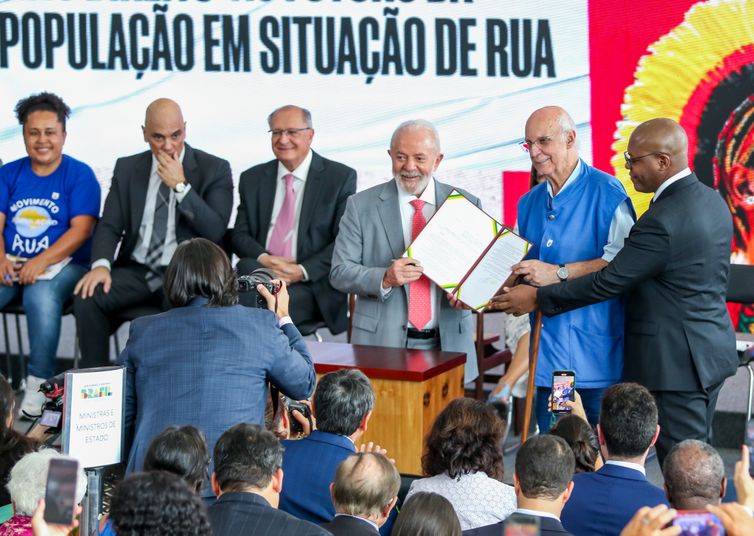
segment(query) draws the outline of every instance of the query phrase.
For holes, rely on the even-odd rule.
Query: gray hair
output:
[[[286,109],[294,109],[299,110],[302,114],[307,127],[309,128],[313,128],[312,116],[310,111],[308,109],[294,105],[285,105],[275,109],[269,114],[267,118],[268,125],[271,129],[272,125],[272,121],[276,113]]]
[[[348,436],[352,435],[359,427],[363,419],[374,406],[375,396],[370,382],[364,373],[357,369],[343,369],[323,375],[320,379],[314,394],[314,410],[317,421],[317,429],[330,433]]]
[[[403,121],[395,130],[392,135],[390,143],[390,148],[393,148],[400,133],[404,131],[425,131],[429,133],[434,146],[438,153],[441,152],[440,138],[436,127],[429,121],[422,119],[412,119],[414,120]]]
[[[685,501],[696,499],[701,500],[705,503],[715,503],[720,499],[721,485],[725,475],[724,463],[717,451],[710,445],[701,441],[693,439],[687,439],[675,445],[671,450],[664,461],[663,472],[669,500],[674,507],[686,509],[683,505]]]
[[[387,506],[399,492],[401,481],[400,475],[395,467],[384,455],[377,453],[358,453],[350,456],[340,463],[337,469],[333,486],[333,495],[332,499],[336,512],[350,515],[367,517],[380,516]]]
[[[71,459],[70,457],[64,456],[52,449],[44,449],[27,454],[16,463],[12,469],[7,487],[15,507],[16,515],[31,517],[40,501],[45,495],[49,465],[51,459]],[[86,479],[83,468],[79,465],[76,489],[76,504],[82,501],[86,489]]]

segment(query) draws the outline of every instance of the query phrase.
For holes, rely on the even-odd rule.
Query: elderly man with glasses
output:
[[[273,111],[268,118],[272,149],[276,159],[255,166],[242,173],[239,184],[240,204],[232,237],[232,250],[240,259],[237,267],[239,274],[247,274],[258,268],[266,268],[288,284],[293,322],[298,326],[306,323],[324,321],[334,335],[346,330],[347,297],[331,286],[328,278],[335,239],[347,199],[356,189],[356,172],[352,168],[322,157],[311,149],[314,133],[311,113],[306,109],[288,104]],[[241,304],[251,297],[241,294]]]
[[[633,227],[624,247],[604,269],[572,282],[535,289],[516,288],[496,298],[498,308],[519,313],[539,306],[545,315],[555,315],[626,294],[626,324],[624,381],[639,382],[651,391],[657,402],[661,432],[656,447],[660,463],[674,444],[684,439],[696,439],[710,443],[711,425],[718,394],[725,379],[735,373],[737,362],[734,333],[725,303],[733,223],[728,208],[716,192],[701,183],[688,167],[688,140],[683,128],[671,119],[659,118],[640,124],[631,135],[625,157],[631,180],[638,192],[654,193],[651,205]]]
[[[634,222],[633,208],[624,188],[617,179],[590,166],[579,158],[575,124],[567,112],[560,107],[548,106],[535,111],[529,118],[525,127],[526,139],[521,144],[529,153],[533,168],[542,182],[520,199],[518,206],[518,227],[521,234],[533,244],[525,260],[514,266],[511,278],[536,287],[560,283],[578,278],[601,269],[609,263],[623,246],[623,242]],[[547,432],[554,417],[546,408],[554,370],[575,370],[577,389],[580,394],[589,420],[593,425],[597,424],[602,391],[620,380],[623,364],[623,301],[619,298],[543,321],[541,333],[538,364],[535,382],[537,389],[535,411],[540,431]],[[491,309],[500,305],[494,300]]]

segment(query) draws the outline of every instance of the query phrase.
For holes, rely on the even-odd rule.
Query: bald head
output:
[[[332,486],[332,499],[336,512],[372,519],[380,525],[385,521],[400,489],[400,476],[394,465],[382,454],[374,453],[358,453],[350,456],[339,465],[336,471],[335,480]]]
[[[645,122],[639,125],[630,136],[627,151],[628,155],[625,166],[637,191],[647,193],[656,192],[662,183],[688,167],[688,142],[686,134],[682,127],[676,122],[667,118],[657,118]]]
[[[526,123],[525,130],[525,138],[533,167],[541,178],[548,181],[553,189],[554,193],[558,192],[575,168],[578,161],[578,150],[576,139],[575,123],[568,113],[562,108],[557,106],[548,106],[539,109],[532,113]]]
[[[143,129],[144,139],[150,146],[152,153],[156,155],[162,153],[177,159],[183,151],[185,139],[185,123],[180,107],[175,101],[165,98],[161,98],[154,101],[147,107]]]
[[[686,440],[675,445],[666,458],[663,465],[663,473],[668,500],[674,508],[685,510],[703,510],[707,504],[717,505],[725,493],[726,483],[724,466],[723,461],[715,449],[708,444],[697,440]]]

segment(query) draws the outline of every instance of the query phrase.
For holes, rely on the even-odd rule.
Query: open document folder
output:
[[[418,259],[423,266],[425,275],[444,290],[475,310],[481,311],[497,293],[511,272],[511,267],[523,259],[531,244],[497,221],[456,190],[453,190],[431,218],[419,235],[408,248],[404,256]]]

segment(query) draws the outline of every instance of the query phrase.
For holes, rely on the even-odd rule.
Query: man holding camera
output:
[[[193,425],[204,431],[210,450],[225,430],[238,423],[247,422],[263,425],[269,382],[292,399],[305,399],[312,395],[316,379],[312,360],[301,335],[289,318],[287,286],[281,282],[276,295],[271,294],[262,284],[253,289],[265,298],[267,308],[244,307],[238,304],[236,276],[225,253],[215,244],[205,239],[192,239],[178,246],[165,274],[165,294],[173,309],[161,314],[139,318],[132,322],[128,343],[120,357],[127,370],[124,426],[128,456],[127,473],[139,471],[151,439],[169,425]],[[205,495],[213,495],[206,486]]]

